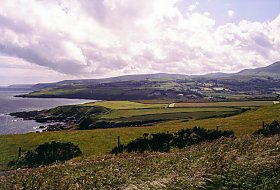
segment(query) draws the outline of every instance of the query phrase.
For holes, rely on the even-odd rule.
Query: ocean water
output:
[[[17,118],[15,118],[7,114],[14,112],[29,111],[47,109],[55,107],[62,105],[67,105],[84,103],[89,102],[93,102],[94,100],[71,99],[53,98],[26,98],[14,97],[15,95],[29,93],[25,91],[8,91],[0,90],[0,134],[16,134],[32,132],[39,131],[41,130],[37,128],[43,124],[39,123],[32,120],[24,120]]]

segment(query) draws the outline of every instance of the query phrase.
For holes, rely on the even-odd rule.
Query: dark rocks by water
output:
[[[20,112],[10,113],[10,115],[15,117],[17,118],[21,118],[25,120],[34,120],[39,123],[46,124],[48,125],[42,125],[37,128],[40,129],[44,129],[41,131],[57,131],[73,129],[75,125],[74,119],[71,117],[63,118],[65,117],[48,115],[46,114],[46,110],[41,110],[43,111],[36,111],[24,112]]]
[[[47,125],[46,129],[42,130],[45,131],[55,131],[68,130],[73,128],[73,126],[65,124],[50,124],[52,125]]]

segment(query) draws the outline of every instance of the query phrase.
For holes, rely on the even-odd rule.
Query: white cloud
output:
[[[210,14],[191,13],[185,18],[177,7],[177,0],[108,0],[104,1],[98,0],[86,0],[82,1],[74,0],[44,0],[40,1],[24,0],[20,1],[10,0],[1,3],[0,12],[0,53],[13,57],[17,57],[33,65],[38,65],[42,68],[48,68],[48,72],[63,73],[59,78],[67,75],[69,77],[73,76],[87,78],[138,73],[170,72],[177,73],[194,74],[218,71],[231,72],[239,70],[246,67],[263,66],[279,59],[280,39],[279,31],[280,27],[280,16],[269,22],[253,22],[245,21],[235,24],[226,24],[218,27]],[[0,78],[4,78],[1,72]]]
[[[195,3],[188,6],[188,10],[192,12],[193,11],[196,9],[199,4],[200,3],[196,1]]]
[[[228,17],[233,17],[235,15],[235,11],[231,10],[228,10],[227,13]]]

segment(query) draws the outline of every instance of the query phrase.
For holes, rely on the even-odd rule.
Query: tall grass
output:
[[[12,175],[7,177],[0,177],[0,189],[6,190],[15,189],[53,189],[58,190],[67,189],[71,190],[84,189],[279,189],[280,185],[280,136],[275,136],[267,138],[261,137],[244,136],[240,138],[232,139],[223,138],[210,143],[206,143],[195,145],[179,150],[174,150],[170,153],[154,153],[132,154],[109,155],[96,158],[87,158],[56,165],[34,169],[22,170],[16,172]]]

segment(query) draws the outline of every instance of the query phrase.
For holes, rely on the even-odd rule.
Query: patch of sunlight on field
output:
[[[135,102],[129,101],[100,101],[98,102],[82,104],[84,106],[101,106],[112,109],[132,109],[149,108],[165,108],[169,105],[167,104],[147,104]]]
[[[177,129],[175,130],[185,127],[191,128],[189,127],[199,126],[207,128],[211,128],[212,129],[217,127],[215,126],[219,126],[221,130],[233,130],[237,136],[243,135],[246,134],[251,134],[257,130],[258,129],[262,127],[262,122],[269,123],[273,121],[274,120],[279,120],[280,122],[280,104],[273,104],[275,105],[261,107],[257,109],[251,110],[241,114],[229,117],[223,118],[215,118],[196,120],[191,120],[187,122],[177,121],[172,122],[172,124],[170,123],[164,123],[158,124],[158,127],[163,127],[161,128],[167,127],[168,129],[169,125],[173,125],[173,129]]]

